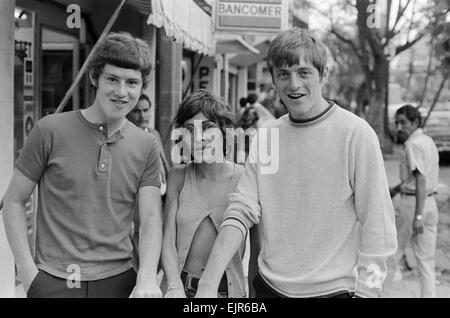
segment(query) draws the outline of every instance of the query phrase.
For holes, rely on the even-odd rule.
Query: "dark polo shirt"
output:
[[[30,134],[26,144],[16,164],[16,168],[33,181],[39,184],[36,230],[36,263],[39,269],[59,277],[66,278],[73,273],[76,264],[81,270],[81,280],[96,280],[120,274],[132,267],[130,260],[132,248],[129,236],[131,229],[133,211],[139,188],[147,186],[160,186],[159,171],[159,148],[156,138],[127,121],[122,129],[108,139],[106,124],[93,124],[87,121],[79,110],[48,116],[39,121]]]

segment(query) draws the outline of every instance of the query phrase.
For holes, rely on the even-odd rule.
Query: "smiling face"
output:
[[[312,63],[303,59],[299,59],[299,64],[295,64],[291,66],[286,65],[282,67],[273,66],[273,82],[280,97],[286,106],[289,112],[294,119],[308,119],[320,114],[323,110],[323,99],[321,93],[323,83],[323,79],[326,75],[326,69],[324,76],[321,77],[318,70],[314,67]]]
[[[97,87],[94,105],[102,116],[105,122],[109,122],[123,119],[135,106],[141,93],[143,84],[141,72],[137,70],[118,67],[110,64],[106,64],[97,81],[91,77],[92,84]]]
[[[190,140],[192,144],[187,145],[191,151],[192,154],[197,153],[202,153],[202,162],[210,162],[213,158],[209,158],[212,152],[212,150],[217,151],[222,151],[222,142],[219,147],[216,141],[216,137],[219,140],[223,140],[223,135],[218,125],[210,120],[201,112],[200,112],[188,120],[183,124],[183,128],[186,128],[185,132],[190,134],[189,138],[182,138],[185,140]]]

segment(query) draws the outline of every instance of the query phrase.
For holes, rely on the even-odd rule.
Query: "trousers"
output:
[[[394,203],[397,232],[398,248],[397,253],[388,262],[388,273],[384,283],[381,297],[389,297],[392,290],[392,284],[397,267],[404,253],[407,243],[410,242],[417,262],[417,269],[420,282],[422,298],[436,298],[436,284],[435,261],[437,234],[438,218],[438,210],[435,198],[434,196],[428,196],[425,200],[423,215],[423,224],[424,228],[422,234],[413,235],[413,226],[415,214],[416,196],[401,195],[400,197],[396,197],[393,202]]]
[[[77,287],[76,284],[68,284],[68,280],[58,277],[57,277],[40,270],[36,277],[31,284],[27,293],[27,298],[128,298],[132,291],[136,283],[136,273],[133,268],[128,270],[128,271],[114,276],[99,280],[93,281],[81,281]]]

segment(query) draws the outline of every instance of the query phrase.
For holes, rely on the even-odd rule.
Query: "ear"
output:
[[[97,88],[97,81],[98,80],[94,79],[93,72],[91,69],[89,72],[89,78],[91,82],[92,85]]]
[[[329,68],[327,65],[324,70],[322,75],[321,82],[326,82],[327,78],[328,80],[329,72]]]

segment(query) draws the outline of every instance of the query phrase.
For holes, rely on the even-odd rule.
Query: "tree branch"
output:
[[[333,24],[330,31],[330,32],[336,36],[339,39],[350,46],[355,53],[357,57],[361,60],[362,58],[360,53],[357,47],[353,41],[340,34],[334,27]]]

